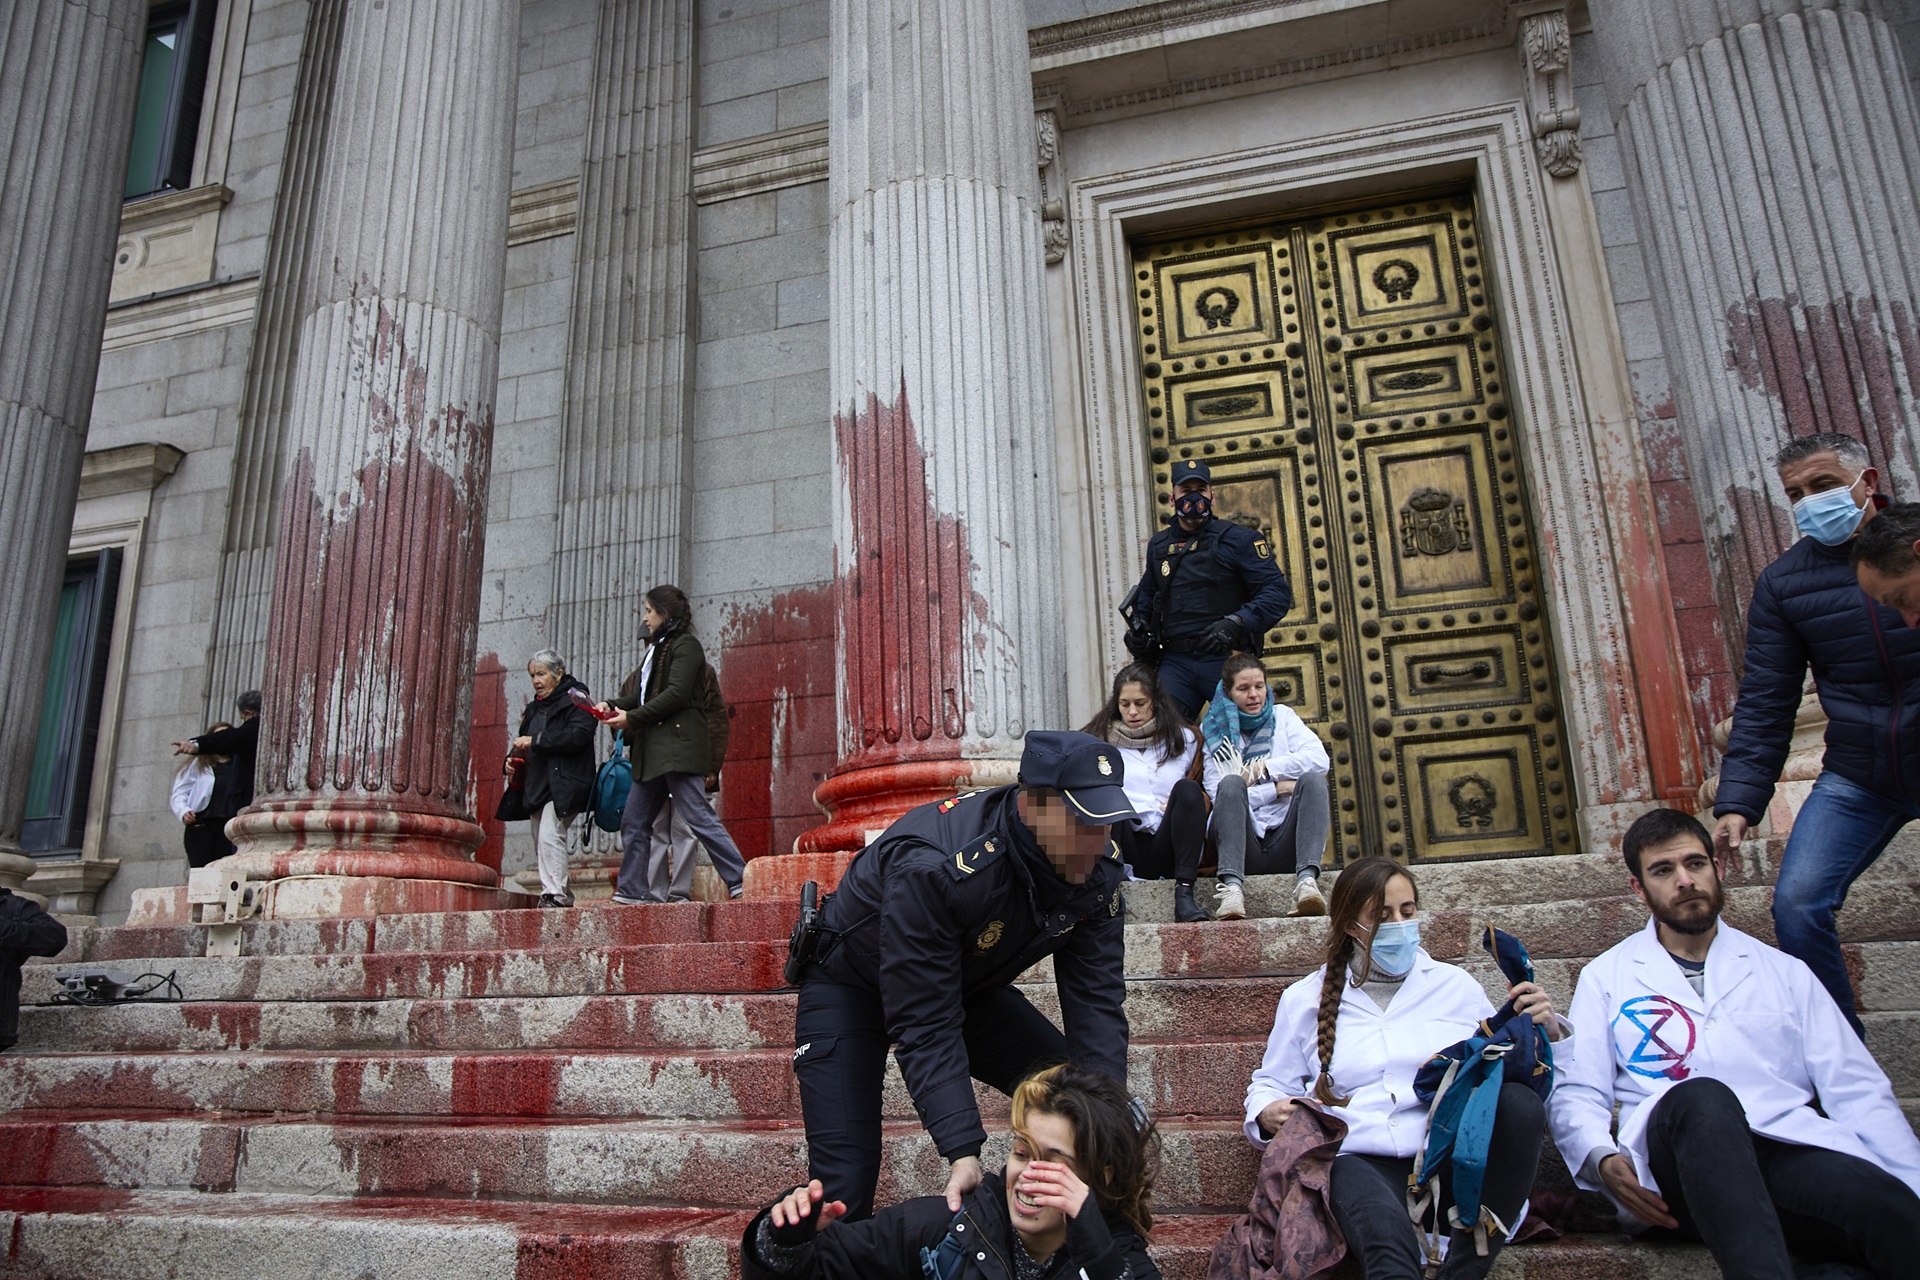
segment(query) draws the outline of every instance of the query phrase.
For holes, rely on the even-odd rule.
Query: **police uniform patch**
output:
[[[1116,887],[1109,901],[1108,906],[1110,916],[1118,916],[1121,910],[1122,898],[1122,890]]]
[[[1003,921],[995,920],[988,923],[975,940],[976,951],[983,954],[993,949],[1000,942],[1004,929]]]
[[[1111,777],[1113,772],[1111,764],[1107,756],[1102,754],[1097,757],[1097,766],[1100,773],[1105,776]]]
[[[1256,539],[1254,543],[1254,553],[1258,559],[1272,559],[1272,550],[1270,544],[1264,539]]]
[[[1160,561],[1160,572],[1163,577],[1170,576],[1171,572],[1171,562],[1167,560]]]
[[[957,806],[960,802],[960,797],[953,797],[941,802],[938,807],[938,812],[944,813],[948,812]]]

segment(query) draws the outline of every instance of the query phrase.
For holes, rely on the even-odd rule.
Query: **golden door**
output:
[[[1550,636],[1539,588],[1538,557],[1472,201],[1461,194],[1138,244],[1133,253],[1137,316],[1157,510],[1168,512],[1170,463],[1191,456],[1209,463],[1219,514],[1257,526],[1270,536],[1295,592],[1295,606],[1267,636],[1265,660],[1275,690],[1326,742],[1333,760],[1334,858],[1343,862],[1375,851],[1411,861],[1569,853],[1578,849]]]

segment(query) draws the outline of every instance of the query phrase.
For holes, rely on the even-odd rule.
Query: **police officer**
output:
[[[969,1077],[1006,1093],[1037,1068],[1068,1060],[1125,1082],[1128,1027],[1124,1012],[1123,861],[1109,834],[1110,823],[1131,817],[1118,749],[1082,733],[1037,731],[1027,734],[1017,784],[915,808],[857,855],[820,915],[820,947],[800,982],[794,1056],[813,1177],[857,1219],[870,1215],[881,1156],[881,1092],[890,1043],[920,1119],[951,1168],[945,1196],[954,1211],[983,1176],[979,1156],[985,1137]],[[1011,985],[1023,970],[1052,954],[1066,1035]]]
[[[1129,626],[1124,641],[1138,659],[1157,662],[1162,684],[1191,719],[1196,716],[1219,682],[1222,660],[1237,650],[1258,655],[1265,634],[1293,605],[1291,587],[1275,560],[1271,544],[1252,529],[1214,516],[1210,470],[1204,462],[1185,458],[1173,464],[1174,514],[1149,543],[1143,577],[1120,609]]]

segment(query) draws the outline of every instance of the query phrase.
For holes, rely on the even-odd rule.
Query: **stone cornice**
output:
[[[695,201],[706,204],[782,188],[826,180],[828,141],[825,123],[772,133],[696,151],[693,161]]]
[[[78,497],[82,500],[122,493],[151,490],[174,471],[185,455],[183,451],[169,444],[155,442],[129,445],[87,452],[84,457]]]
[[[120,224],[123,233],[135,229],[143,229],[196,216],[222,207],[231,200],[234,194],[230,188],[217,182],[184,190],[171,191],[126,202],[122,208]]]

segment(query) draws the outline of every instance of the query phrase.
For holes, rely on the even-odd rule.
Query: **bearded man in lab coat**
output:
[[[1721,922],[1724,895],[1709,833],[1693,816],[1661,808],[1642,816],[1627,832],[1622,848],[1634,890],[1653,914],[1647,927],[1595,959],[1580,973],[1569,1016],[1583,1034],[1563,1058],[1549,1108],[1554,1139],[1581,1187],[1605,1191],[1638,1224],[1703,1240],[1725,1277],[1793,1280],[1790,1254],[1865,1267],[1881,1280],[1911,1277],[1920,1265],[1920,1146],[1881,1070],[1806,964]],[[1617,1141],[1610,1126],[1615,1103],[1620,1107]]]

